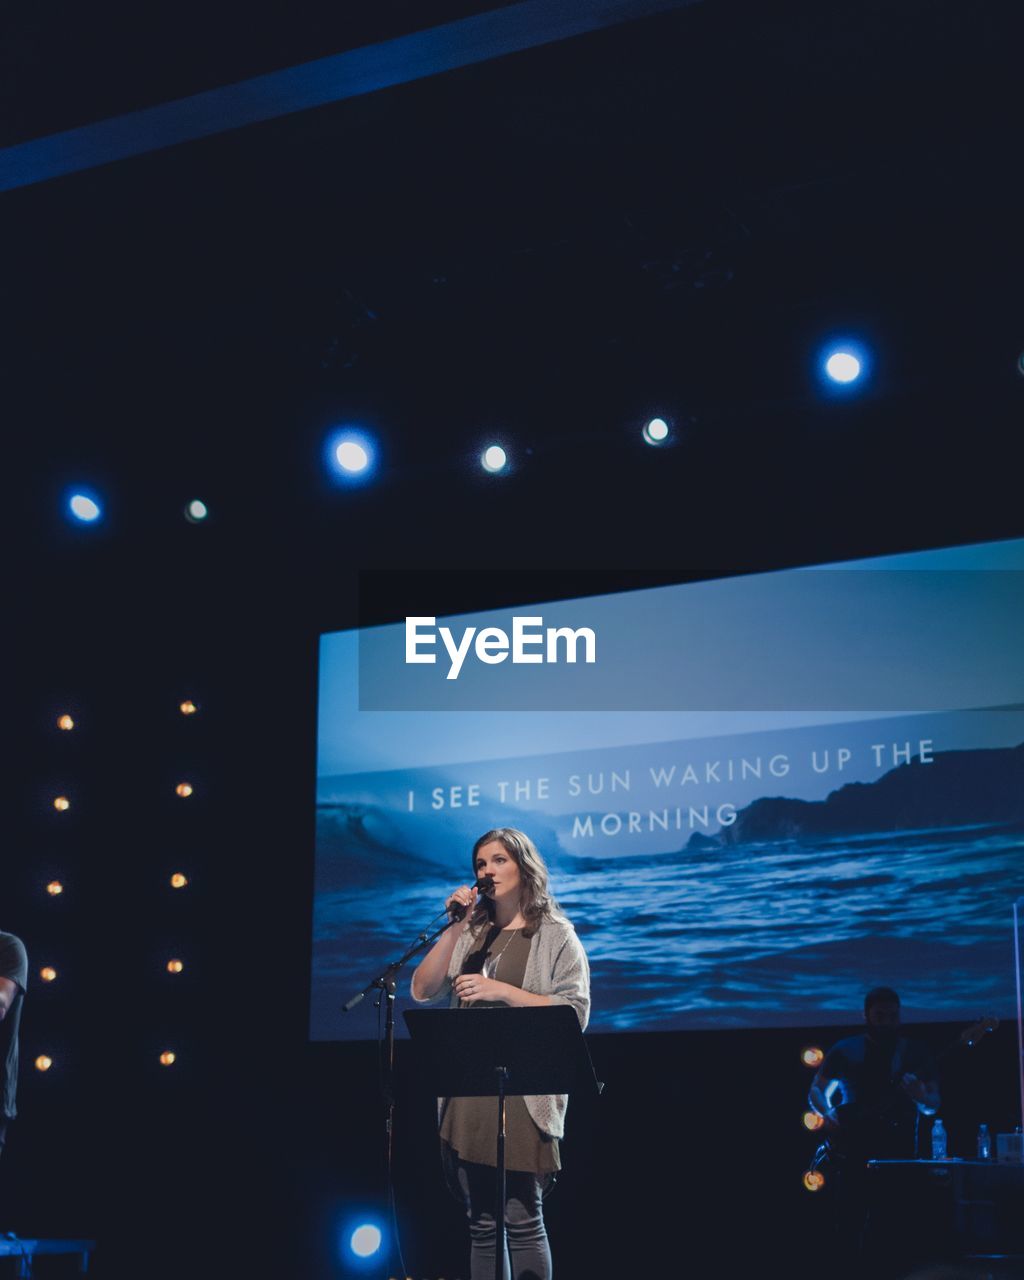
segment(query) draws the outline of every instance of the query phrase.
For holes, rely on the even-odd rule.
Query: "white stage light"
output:
[[[335,450],[335,455],[339,465],[344,471],[354,474],[363,473],[369,464],[369,454],[363,445],[355,441],[347,440],[338,444]]]
[[[847,384],[854,382],[860,375],[862,371],[862,365],[860,359],[852,352],[844,350],[838,350],[831,353],[825,361],[825,370],[829,377],[836,383]]]
[[[491,445],[485,449],[481,457],[481,464],[485,470],[491,473],[498,473],[506,467],[508,460],[505,450],[500,445]]]
[[[367,481],[374,472],[377,460],[375,443],[369,435],[360,429],[347,427],[335,431],[327,440],[326,456],[328,468],[338,480],[347,485],[358,485]]]
[[[642,429],[643,440],[648,444],[656,446],[665,442],[669,435],[669,425],[662,417],[656,417],[649,420]]]
[[[68,505],[71,513],[77,520],[87,523],[95,522],[102,514],[100,504],[92,497],[83,493],[76,493],[71,496]]]
[[[382,1233],[377,1226],[370,1224],[364,1224],[355,1229],[350,1240],[350,1248],[355,1255],[360,1258],[369,1258],[378,1252],[382,1243]]]

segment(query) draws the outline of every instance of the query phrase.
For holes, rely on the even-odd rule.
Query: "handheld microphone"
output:
[[[493,877],[488,874],[478,878],[473,887],[476,892],[486,892],[493,888]],[[459,921],[463,919],[467,911],[467,907],[461,904],[453,904],[449,910],[449,914],[454,921]]]

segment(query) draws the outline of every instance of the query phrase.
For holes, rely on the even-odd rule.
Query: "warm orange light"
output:
[[[803,1186],[809,1191],[816,1192],[822,1189],[825,1184],[825,1178],[822,1173],[815,1171],[807,1171],[803,1176]]]
[[[802,1062],[807,1066],[813,1068],[820,1066],[824,1059],[824,1052],[818,1047],[808,1047],[803,1050],[801,1056]]]
[[[814,1131],[820,1129],[824,1123],[824,1118],[818,1113],[814,1111],[806,1111],[803,1116],[803,1124],[809,1130]]]
[[[182,972],[184,967],[183,962],[179,959],[170,959],[167,963],[166,967],[168,972],[174,974]]]
[[[159,1060],[162,1065],[169,1066],[175,1062],[176,1058],[176,1054],[172,1051],[166,1050],[160,1054]]]
[[[60,730],[69,731],[75,727],[75,723],[70,714],[62,714],[57,721],[57,726]]]
[[[182,715],[188,716],[196,714],[198,710],[197,704],[190,700],[185,700],[180,705],[179,709]]]
[[[188,883],[187,877],[181,873],[174,873],[170,879],[171,886],[176,889],[184,888]]]
[[[68,797],[61,795],[54,798],[53,803],[53,807],[59,811],[67,811],[70,807],[70,801]]]
[[[48,883],[46,887],[46,890],[49,895],[54,896],[60,895],[63,891],[63,886],[61,882],[55,880]]]
[[[39,1055],[35,1060],[35,1068],[41,1072],[48,1071],[53,1064],[53,1059],[46,1055]]]
[[[175,789],[178,796],[184,798],[193,794],[193,788],[191,784],[187,782],[182,782],[177,785]]]
[[[57,972],[55,968],[48,966],[40,970],[40,977],[43,982],[49,983],[53,981],[57,978]]]

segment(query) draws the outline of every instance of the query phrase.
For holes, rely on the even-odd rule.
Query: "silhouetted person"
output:
[[[868,1222],[867,1160],[877,1159],[912,1159],[923,1153],[918,1151],[919,1117],[933,1115],[940,1106],[938,1071],[932,1054],[921,1043],[902,1033],[899,995],[889,987],[878,987],[868,992],[864,1002],[865,1032],[839,1041],[827,1053],[811,1084],[808,1097],[811,1107],[824,1118],[824,1140],[813,1165],[826,1175],[826,1190],[835,1208],[837,1260],[856,1271],[866,1252],[876,1267],[884,1265],[884,1256],[898,1252],[899,1241],[889,1240]]]
[[[28,962],[25,948],[20,939],[12,934],[0,931],[0,1153],[2,1153],[9,1121],[16,1116],[16,1094],[18,1063],[18,1036],[22,1004],[28,981]]]

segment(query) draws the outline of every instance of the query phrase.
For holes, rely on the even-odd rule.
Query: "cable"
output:
[[[394,1137],[393,1128],[393,1103],[394,1083],[392,1078],[390,1087],[391,1097],[385,1084],[384,1045],[385,1038],[381,1015],[383,1002],[388,998],[388,992],[382,988],[376,1003],[377,1013],[377,1051],[379,1088],[385,1104],[385,1108],[391,1107],[392,1132],[388,1134],[388,1157],[385,1170],[385,1193],[391,1220],[392,1237],[400,1268],[400,1274],[403,1279],[410,1274],[405,1265],[400,1236],[392,1166]],[[391,1249],[389,1248],[386,1262],[391,1263]],[[385,1273],[390,1273],[390,1266],[386,1266]]]

